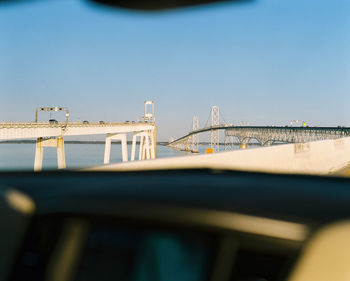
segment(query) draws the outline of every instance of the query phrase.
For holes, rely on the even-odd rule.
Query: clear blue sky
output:
[[[206,122],[211,105],[218,105],[226,121],[236,124],[242,121],[255,125],[286,125],[293,119],[302,119],[311,125],[324,126],[350,125],[350,0],[258,0],[249,4],[238,4],[211,5],[201,8],[159,13],[136,13],[123,10],[104,10],[78,0],[45,0],[26,3],[0,5],[0,121],[32,121],[36,106],[69,106],[72,120],[111,121],[136,120],[142,113],[144,100],[151,99],[155,101],[156,119],[159,126],[159,139],[166,140],[170,137],[178,137],[190,130],[192,115],[199,115],[201,126]]]

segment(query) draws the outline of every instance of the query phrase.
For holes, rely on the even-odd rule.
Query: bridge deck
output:
[[[128,122],[123,123],[113,122],[109,122],[101,123],[97,122],[85,123],[75,123],[71,122],[67,124],[65,122],[54,124],[46,122],[37,123],[35,122],[14,122],[8,123],[2,122],[0,125],[0,140],[25,139],[44,137],[72,136],[81,135],[87,135],[115,133],[140,132],[154,129],[155,123],[135,122],[136,123]]]
[[[312,136],[311,140],[316,140],[321,139],[342,137],[346,136],[350,136],[350,127],[300,127],[278,126],[234,126],[225,124],[223,125],[219,125],[207,127],[192,131],[185,135],[169,143],[169,145],[174,145],[189,138],[193,135],[205,132],[216,130],[225,130],[228,136],[236,136],[240,138],[267,138],[268,141],[271,135],[284,135],[283,138],[277,138],[277,141],[290,142],[297,142],[302,137],[308,135]],[[289,141],[288,135],[293,137]]]

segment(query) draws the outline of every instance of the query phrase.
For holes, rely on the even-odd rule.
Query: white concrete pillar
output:
[[[139,160],[143,160],[143,154],[144,140],[144,136],[142,135],[140,135],[140,139],[139,152]]]
[[[122,160],[123,162],[127,162],[128,160],[127,142],[126,134],[122,134],[120,135],[122,150]]]
[[[113,140],[121,140],[122,160],[124,162],[128,161],[127,141],[127,139],[126,134],[107,134],[106,136],[105,147],[104,160],[104,164],[106,164],[110,163],[111,142]]]
[[[146,140],[147,138],[145,134],[142,138],[143,138],[142,153],[142,160],[146,160],[147,159],[146,157],[146,153],[147,147]]]
[[[131,161],[135,161],[136,147],[137,137],[140,137],[139,154],[138,160],[153,159],[157,158],[156,157],[155,147],[154,142],[154,132],[152,131],[146,131],[148,132],[144,132],[134,133],[132,145]]]
[[[152,138],[153,148],[154,156],[151,158],[154,159],[157,157],[157,128],[155,124],[154,127],[154,128],[152,132]]]
[[[65,154],[64,145],[64,141],[63,137],[59,137],[58,139],[57,137],[57,157],[58,169],[62,169],[66,168]]]
[[[132,146],[131,157],[131,161],[134,161],[135,159],[136,147],[137,135],[135,134],[133,135]]]
[[[151,144],[150,145],[151,159],[155,159],[156,157],[156,151],[155,153],[156,146],[154,138],[154,134],[152,132],[150,135]]]
[[[105,145],[104,160],[104,164],[108,164],[110,162],[110,158],[111,144],[111,137],[107,135],[106,138]]]
[[[42,138],[37,138],[36,143],[35,155],[34,166],[34,171],[40,171],[42,170],[43,154]]]
[[[34,171],[41,171],[42,169],[44,150],[45,147],[52,147],[56,148],[57,152],[57,163],[58,169],[61,169],[66,168],[65,154],[64,145],[64,141],[63,137],[59,137],[57,138],[48,138],[50,139],[37,138],[34,165]]]
[[[150,145],[149,141],[149,137],[148,133],[145,137],[145,149],[146,159],[150,159]]]

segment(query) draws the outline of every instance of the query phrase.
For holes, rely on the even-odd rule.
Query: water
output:
[[[35,153],[35,143],[0,143],[0,171],[19,170],[33,170]],[[66,168],[92,167],[91,166],[103,165],[104,151],[104,144],[72,143],[65,143]],[[57,169],[57,163],[56,148],[48,147],[44,149],[43,170],[48,170]],[[172,157],[188,155],[197,155],[188,152],[180,151],[164,146],[158,145],[157,148],[157,158]],[[110,163],[115,163],[122,162],[121,148],[121,144],[112,144],[111,151]],[[199,148],[200,153],[204,153],[208,145],[200,145]],[[128,145],[129,160],[130,159],[131,145]],[[223,151],[225,147],[221,146],[221,151]],[[239,149],[239,147],[235,145],[234,149]],[[136,157],[138,157],[138,149],[136,152]]]
[[[33,170],[35,153],[35,143],[0,143],[0,170]],[[74,168],[94,166],[103,164],[104,152],[104,144],[79,144],[65,143],[66,164],[67,168]],[[51,170],[57,168],[57,163],[56,148],[51,148],[49,147],[44,149],[43,170]],[[168,147],[157,145],[157,158],[181,156],[186,155],[186,152],[180,152],[174,149]],[[111,148],[111,154],[110,163],[117,163],[122,161],[121,148],[120,144],[113,144]],[[130,159],[131,145],[128,145],[129,160]]]

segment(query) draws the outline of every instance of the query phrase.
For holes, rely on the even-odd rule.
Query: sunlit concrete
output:
[[[122,161],[124,162],[128,161],[127,142],[126,134],[107,134],[105,144],[104,163],[105,164],[109,163],[110,162],[111,142],[113,140],[119,140],[121,141],[122,151]]]
[[[337,139],[311,142],[280,145],[243,150],[215,153],[217,154],[206,154],[167,158],[138,162],[132,162],[95,167],[85,170],[100,171],[106,170],[113,171],[152,170],[195,168],[202,168],[221,169],[283,173],[316,174],[329,174],[350,165],[350,137]]]
[[[65,127],[65,123],[49,124],[48,122],[40,123],[20,122],[22,123],[0,123],[0,141],[6,140],[25,139],[35,139],[41,137],[45,138],[46,137],[73,136],[104,134],[110,134],[134,132],[139,132],[151,130],[154,130],[155,124],[153,123],[145,123],[141,122],[133,123],[125,123],[107,122],[102,124],[98,123],[90,123],[86,124],[80,123],[69,123]]]
[[[119,123],[112,122],[84,123],[61,123],[51,124],[47,122],[41,123],[21,122],[23,123],[0,123],[0,141],[23,139],[36,139],[36,145],[34,165],[34,171],[41,171],[43,162],[44,147],[55,147],[57,151],[57,158],[58,168],[63,170],[66,166],[64,147],[64,136],[73,136],[92,135],[105,134],[106,138],[104,158],[105,165],[110,162],[111,141],[116,139],[121,140],[122,158],[124,162],[128,161],[127,138],[128,133],[141,137],[139,160],[152,159],[156,158],[156,127],[154,123],[143,122],[129,123],[131,122]],[[133,143],[133,152],[135,155],[136,144],[136,139]],[[135,160],[133,155],[132,160]]]
[[[62,169],[66,168],[65,154],[64,149],[64,141],[62,137],[57,137],[59,138],[52,138],[48,139],[38,138],[36,141],[35,159],[34,162],[34,171],[41,171],[42,169],[44,150],[45,147],[51,147],[56,148],[57,152],[57,161],[58,169]]]

